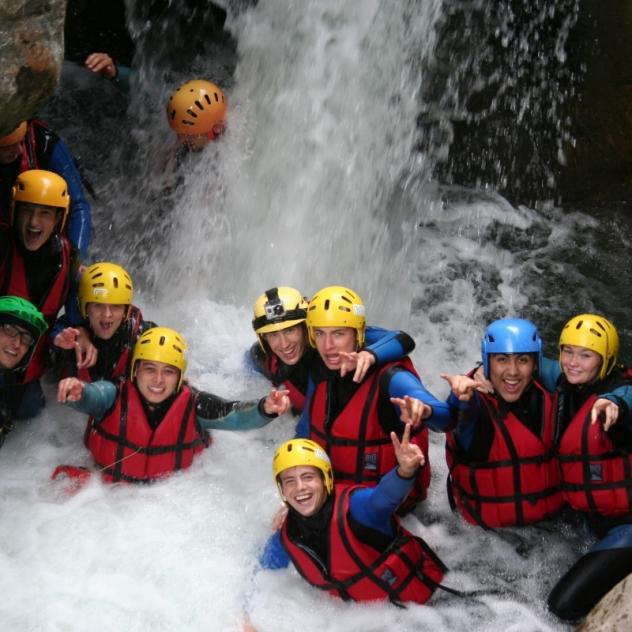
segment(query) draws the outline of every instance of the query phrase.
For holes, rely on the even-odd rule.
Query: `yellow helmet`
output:
[[[26,135],[27,129],[27,125],[26,121],[22,121],[12,132],[4,136],[0,137],[0,147],[4,147],[15,144],[22,141]]]
[[[164,327],[154,327],[144,332],[138,339],[135,344],[132,357],[130,375],[133,380],[135,373],[136,363],[141,360],[160,362],[173,366],[181,371],[177,389],[181,387],[187,364],[185,354],[187,347],[186,341],[181,334],[172,329]]]
[[[563,345],[572,345],[590,349],[602,357],[602,363],[598,379],[604,379],[612,370],[616,364],[619,350],[619,338],[617,330],[611,322],[602,316],[591,314],[582,314],[574,317],[566,323],[562,330],[559,341],[560,359]]]
[[[92,302],[105,304],[126,305],[131,305],[133,298],[133,284],[131,278],[125,269],[115,263],[101,262],[90,265],[82,274],[79,282],[78,293],[80,312],[83,318],[87,318],[87,303]]]
[[[227,100],[222,90],[214,83],[204,80],[192,80],[177,88],[170,96],[166,109],[169,124],[176,133],[186,135],[201,135],[206,134],[211,139],[222,134],[225,128],[225,120],[227,108]]]
[[[278,478],[280,473],[289,468],[297,466],[312,466],[317,468],[322,472],[327,493],[331,493],[333,486],[333,473],[330,459],[325,451],[320,445],[313,441],[308,439],[293,439],[282,444],[276,451],[273,458],[273,474],[282,495],[281,485]]]
[[[258,297],[253,307],[253,316],[252,325],[259,338],[259,342],[263,344],[262,334],[279,331],[306,321],[307,302],[300,292],[294,288],[282,286],[269,289]]]
[[[63,216],[60,224],[59,231],[63,230],[67,217],[70,201],[67,184],[63,178],[54,172],[44,170],[35,169],[25,171],[19,174],[12,189],[10,220],[13,224],[15,211],[15,203],[21,202],[56,207],[63,211]]]
[[[364,346],[365,324],[365,308],[362,300],[353,290],[340,286],[331,286],[322,289],[315,294],[308,304],[306,321],[308,330],[310,344],[315,348],[315,341],[313,333],[313,328],[326,327],[347,327],[354,328],[357,333],[357,342],[359,347]]]

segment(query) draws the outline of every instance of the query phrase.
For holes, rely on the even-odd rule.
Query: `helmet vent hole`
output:
[[[198,99],[197,101],[196,99],[195,104],[200,110],[204,110],[204,106],[202,104]]]
[[[161,336],[158,343],[160,346],[164,346],[165,342],[165,337],[163,336]]]
[[[204,94],[204,99],[208,105],[211,105],[212,103],[210,98],[208,94]],[[218,96],[216,95],[215,95],[216,97]]]
[[[198,116],[198,114],[191,109],[189,108],[186,113],[195,118],[199,117]]]
[[[329,310],[330,306],[330,300],[328,299],[326,299],[324,303],[324,308],[325,310]]]
[[[593,334],[600,338],[602,337],[602,333],[596,330],[597,329],[590,328],[589,331]]]
[[[605,328],[601,322],[597,320],[596,324],[605,334]]]
[[[576,326],[577,331],[578,330],[581,329],[581,328],[583,324],[583,320],[579,320]]]
[[[491,335],[488,336],[490,342],[495,342],[495,337]]]
[[[118,279],[115,276],[113,279],[113,284],[116,289],[120,288],[119,287]]]

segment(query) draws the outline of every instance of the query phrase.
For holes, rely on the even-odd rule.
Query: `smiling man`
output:
[[[39,339],[48,326],[43,316],[32,303],[22,298],[11,296],[1,296],[0,301],[0,447],[4,442],[6,435],[13,427],[13,420],[18,412],[24,393],[24,388],[21,384],[21,376],[26,368],[37,343]]]
[[[76,298],[72,284],[79,266],[78,258],[68,239],[62,233],[67,218],[70,200],[66,183],[58,174],[44,170],[30,170],[20,173],[12,189],[10,215],[10,226],[0,230],[0,294],[19,296],[32,302],[42,313],[49,325],[53,324],[63,305],[68,313],[75,309]],[[20,417],[26,418],[34,416],[44,404],[44,398],[39,379],[44,373],[47,348],[47,339],[42,337],[33,353],[32,359],[22,376],[22,383],[30,385],[21,409]]]
[[[58,401],[90,415],[85,435],[86,443],[105,481],[147,482],[189,467],[197,455],[211,443],[209,429],[246,430],[262,427],[290,408],[289,398],[284,391],[274,391],[258,402],[228,401],[214,395],[196,390],[185,381],[187,344],[181,334],[169,328],[156,327],[147,330],[135,343],[128,377],[117,382],[99,381],[88,384],[74,377],[62,379],[58,386]]]
[[[450,469],[449,488],[452,503],[468,522],[489,527],[521,525],[539,521],[555,513],[562,505],[558,467],[554,456],[555,414],[552,397],[535,378],[542,363],[542,341],[535,325],[527,320],[510,318],[498,320],[487,326],[482,342],[482,357],[484,376],[493,385],[493,394],[483,381],[475,379],[473,370],[467,375],[442,375],[450,384],[452,391],[448,401],[455,423],[453,431],[447,434],[447,458]]]
[[[428,602],[447,569],[424,541],[401,527],[394,513],[414,484],[419,467],[423,465],[424,457],[419,447],[410,441],[411,426],[407,425],[400,441],[394,432],[390,437],[396,465],[375,487],[335,485],[331,461],[323,449],[315,442],[305,439],[294,439],[283,444],[276,451],[273,461],[273,473],[282,499],[289,511],[283,526],[269,539],[261,560],[262,566],[267,569],[281,569],[292,563],[304,579],[314,586],[344,600],[363,601],[389,600],[397,604],[404,602]]]
[[[436,398],[424,387],[412,363],[408,357],[378,365],[372,364],[361,381],[355,382],[353,374],[344,371],[345,360],[365,350],[366,324],[364,302],[353,290],[340,286],[330,286],[317,291],[308,304],[306,321],[309,341],[319,355],[312,364],[307,392],[307,401],[297,431],[298,436],[308,436],[326,449],[331,459],[336,479],[341,483],[374,486],[397,463],[389,435],[393,431],[400,437],[407,421],[413,423],[413,440],[427,455],[428,439],[427,426],[441,432],[450,421],[448,406]],[[401,511],[408,511],[425,498],[430,479],[430,468],[427,461],[419,471],[409,498],[402,504]]]

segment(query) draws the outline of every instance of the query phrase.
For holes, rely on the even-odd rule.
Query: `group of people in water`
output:
[[[40,121],[28,120],[0,140],[0,446],[16,420],[34,417],[45,404],[40,379],[48,369],[59,377],[57,400],[89,415],[84,438],[96,466],[90,469],[62,466],[55,473],[85,478],[96,472],[107,482],[149,482],[187,468],[211,442],[210,429],[251,430],[291,411],[299,417],[295,437],[279,446],[273,457],[273,476],[286,509],[262,556],[262,567],[272,569],[294,565],[309,583],[345,600],[426,603],[441,585],[447,569],[428,544],[401,526],[398,517],[421,507],[431,482],[427,432],[445,433],[449,504],[469,523],[488,529],[533,525],[571,511],[587,518],[597,542],[556,584],[547,601],[552,612],[567,621],[582,618],[605,593],[632,570],[632,372],[618,363],[619,339],[615,326],[603,316],[585,313],[571,318],[560,334],[558,360],[546,359],[537,326],[526,320],[508,317],[491,323],[483,334],[480,364],[462,375],[441,374],[452,390],[445,402],[425,388],[409,356],[415,344],[407,333],[367,326],[364,302],[352,289],[340,286],[324,287],[308,299],[296,288],[281,286],[266,290],[254,303],[252,324],[257,340],[248,353],[251,364],[274,385],[260,401],[230,401],[194,388],[186,379],[187,343],[180,332],[145,320],[134,302],[133,280],[126,269],[113,261],[85,265],[92,221],[78,171],[64,143]],[[201,80],[184,83],[169,99],[166,117],[185,147],[196,152],[225,131],[226,98],[218,86]]]

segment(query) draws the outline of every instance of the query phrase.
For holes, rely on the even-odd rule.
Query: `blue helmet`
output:
[[[542,355],[542,342],[536,326],[528,320],[513,318],[507,318],[494,321],[486,328],[481,345],[481,350],[485,377],[489,379],[489,354],[496,354],[537,353],[537,363],[538,371],[541,371]]]

